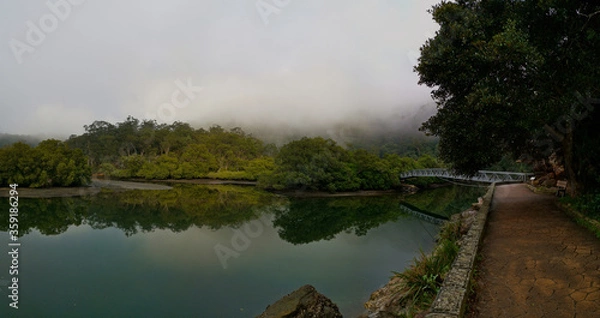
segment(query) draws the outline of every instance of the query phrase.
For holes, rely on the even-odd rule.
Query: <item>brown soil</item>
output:
[[[482,259],[479,264],[475,287],[475,296],[465,317],[546,317],[550,318],[568,317],[573,318],[600,317],[600,241],[592,234],[576,224],[559,209],[554,196],[537,194],[532,193],[526,186],[522,185],[506,185],[497,187],[494,197],[481,252]]]

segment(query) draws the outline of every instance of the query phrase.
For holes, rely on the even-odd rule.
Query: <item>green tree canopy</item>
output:
[[[12,183],[16,183],[21,186],[32,187],[67,186],[77,186],[87,184],[91,176],[91,172],[87,162],[88,160],[80,149],[71,149],[64,143],[60,141],[52,139],[48,139],[39,143],[35,148],[20,142],[0,149],[0,185],[5,186]]]
[[[90,159],[90,164],[95,172],[119,178],[133,178],[162,179],[166,178],[185,179],[209,177],[216,178],[255,179],[272,165],[265,157],[276,152],[273,145],[266,145],[260,140],[244,132],[241,128],[225,129],[219,126],[213,126],[208,130],[192,128],[188,123],[176,122],[169,124],[159,124],[155,121],[147,120],[141,121],[129,115],[125,121],[114,124],[102,121],[95,121],[91,124],[84,126],[86,133],[71,136],[67,142],[71,146],[82,150]]]
[[[434,158],[427,155],[418,160],[408,157],[400,157],[395,154],[388,154],[383,158],[363,149],[348,150],[340,146],[332,140],[319,137],[313,138],[305,137],[299,140],[293,141],[283,146],[275,158],[275,168],[272,174],[266,176],[260,180],[260,185],[267,188],[284,189],[317,190],[333,192],[340,191],[371,190],[388,190],[400,185],[399,174],[408,170],[423,168],[421,162],[428,167],[439,166]]]
[[[454,2],[443,2],[433,7],[432,16],[441,28],[421,49],[421,56],[415,69],[420,77],[419,83],[433,87],[432,95],[438,104],[438,113],[423,124],[422,130],[431,135],[439,136],[440,158],[460,172],[470,173],[499,161],[508,152],[516,158],[523,155],[538,157],[557,153],[564,157],[566,172],[573,186],[588,183],[587,171],[598,171],[597,152],[598,140],[580,140],[579,135],[598,135],[598,125],[589,125],[585,120],[599,115],[588,98],[598,96],[600,73],[597,56],[600,51],[600,5],[595,1],[550,1],[461,0]],[[582,146],[589,151],[581,151]]]
[[[349,165],[350,159],[348,152],[330,139],[324,139],[320,137],[312,138],[303,137],[302,139],[290,142],[282,147],[275,159],[276,168],[272,177],[275,184],[282,188],[337,191],[355,190],[359,188],[358,180],[353,171]]]

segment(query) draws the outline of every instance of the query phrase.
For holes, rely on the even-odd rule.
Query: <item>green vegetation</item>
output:
[[[572,207],[586,216],[600,221],[600,191],[596,191],[579,196],[575,198],[571,198],[567,197],[563,199],[563,202],[568,204],[572,206]]]
[[[521,161],[517,160],[517,161],[513,160],[510,155],[504,155],[499,161],[485,168],[484,170],[495,171],[506,171],[526,173],[532,173],[532,166]]]
[[[600,192],[596,191],[575,197],[566,197],[561,199],[561,203],[568,214],[579,224],[583,226],[600,238]]]
[[[441,167],[440,163],[430,154],[436,146],[435,141],[423,140],[421,144],[415,139],[395,150],[403,149],[412,156],[401,157],[378,148],[379,155],[353,146],[346,149],[330,139],[308,138],[292,141],[278,149],[275,145],[267,144],[237,128],[226,130],[216,125],[207,130],[191,128],[187,123],[176,122],[170,125],[158,124],[154,121],[141,121],[129,116],[126,121],[114,124],[100,121],[84,126],[86,132],[79,136],[71,136],[67,142],[72,147],[81,149],[88,158],[93,171],[108,177],[127,179],[133,178],[156,179],[190,179],[203,178],[259,181],[259,186],[265,189],[294,189],[330,191],[381,190],[392,189],[400,185],[399,174],[410,169]],[[422,153],[420,157],[411,157],[416,153]]]
[[[400,130],[396,131],[390,126],[389,131],[378,136],[369,136],[367,131],[359,134],[365,137],[353,141],[349,146],[350,149],[364,149],[381,157],[391,154],[395,154],[402,157],[409,157],[415,159],[427,155],[434,157],[439,155],[438,147],[439,139],[430,137],[424,135],[412,136]]]
[[[430,167],[439,167],[440,165],[433,157],[426,155],[416,160],[412,158],[389,154],[381,158],[363,149],[349,150],[337,145],[332,139],[306,138],[290,142],[282,147],[275,158],[274,171],[260,179],[260,185],[265,188],[285,189],[320,190],[333,192],[338,191],[373,190],[388,190],[400,185],[399,174],[407,170]]]
[[[414,260],[414,264],[404,271],[400,273],[394,273],[404,281],[404,288],[399,292],[403,294],[401,299],[402,305],[406,310],[405,317],[411,317],[417,313],[428,309],[439,291],[446,275],[451,268],[452,264],[458,253],[459,249],[457,242],[460,238],[460,222],[446,222],[442,227],[438,236],[438,244],[436,249],[430,256],[422,252],[420,258]]]
[[[512,158],[538,159],[547,158],[554,153],[563,160],[572,193],[600,186],[600,139],[595,137],[600,134],[600,111],[598,105],[600,70],[597,66],[597,55],[600,50],[600,6],[597,1],[491,1],[461,0],[454,2],[444,1],[432,8],[432,17],[441,26],[435,36],[427,41],[421,49],[419,64],[415,69],[420,77],[420,82],[433,88],[432,95],[438,104],[438,113],[423,124],[422,128],[426,133],[439,137],[440,158],[461,172],[471,173],[500,161],[504,155],[510,154]]]
[[[212,126],[208,130],[192,128],[188,123],[176,122],[169,125],[150,120],[141,121],[130,116],[125,121],[114,124],[103,121],[97,121],[85,126],[85,134],[71,136],[64,143],[54,140],[43,141],[35,148],[20,142],[2,149],[3,162],[0,171],[2,183],[17,182],[22,186],[38,187],[83,185],[90,181],[90,172],[107,178],[161,180],[202,178],[257,181],[262,189],[327,191],[388,190],[400,187],[399,174],[412,169],[442,167],[434,156],[437,140],[409,138],[405,141],[381,139],[379,144],[368,146],[369,151],[354,145],[342,146],[330,139],[305,137],[285,144],[279,150],[274,144],[267,144],[238,128],[227,130],[219,126]]]
[[[5,186],[16,182],[19,186],[30,187],[69,186],[77,186],[89,183],[91,173],[86,158],[81,150],[69,148],[65,143],[57,140],[50,139],[41,142],[35,148],[20,142],[0,148],[0,185]]]
[[[273,167],[271,157],[275,149],[274,145],[266,145],[261,141],[247,134],[238,127],[228,131],[218,126],[212,127],[208,130],[191,128],[187,123],[176,122],[170,125],[156,123],[156,121],[141,121],[129,116],[126,121],[114,125],[103,121],[97,121],[85,127],[86,132],[79,136],[71,136],[67,142],[71,146],[81,149],[89,158],[91,167],[96,171],[107,176],[119,178],[176,179],[212,178],[223,179],[240,179],[255,180],[258,176]]]
[[[54,140],[45,140],[34,149],[22,142],[3,148],[1,154],[4,159],[0,168],[3,183],[16,182],[23,186],[37,187],[82,185],[90,180],[90,171],[101,176],[120,179],[132,179],[141,178],[150,180],[187,179],[203,178],[259,181],[259,186],[265,189],[294,189],[330,191],[387,190],[400,186],[399,173],[412,169],[440,167],[441,163],[429,153],[435,144],[425,140],[423,146],[414,140],[404,147],[410,156],[402,157],[379,149],[380,155],[353,146],[344,148],[331,139],[315,138],[304,138],[290,142],[279,149],[273,144],[267,144],[237,128],[226,130],[216,125],[206,130],[192,128],[189,124],[178,122],[169,125],[159,124],[155,121],[141,121],[130,116],[125,121],[114,124],[102,121],[96,121],[84,127],[86,132],[79,136],[73,135],[64,143]],[[414,151],[425,154],[414,158]]]
[[[582,226],[587,229],[592,233],[598,238],[600,239],[600,224],[599,222],[586,217],[579,213],[568,213],[574,218],[575,222],[581,226]]]

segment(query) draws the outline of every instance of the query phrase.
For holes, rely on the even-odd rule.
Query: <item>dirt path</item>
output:
[[[557,207],[555,196],[534,194],[523,184],[498,186],[496,190],[481,251],[482,259],[479,269],[479,274],[475,288],[477,297],[471,304],[467,317],[521,317],[550,318],[569,317],[573,318],[600,317],[600,240],[583,228],[576,224]]]

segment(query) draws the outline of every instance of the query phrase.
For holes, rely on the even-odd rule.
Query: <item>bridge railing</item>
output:
[[[400,174],[400,178],[403,179],[415,177],[435,177],[459,180],[474,181],[490,183],[497,182],[526,182],[532,174],[528,173],[497,171],[480,170],[476,174],[471,176],[456,174],[446,169],[440,168],[432,168],[428,169],[418,169],[405,172]]]
[[[444,223],[448,218],[445,218],[441,216],[437,216],[431,215],[426,212],[422,211],[419,211],[408,206],[404,204],[400,204],[399,206],[400,210],[401,210],[407,214],[424,220],[430,223],[440,225]]]

